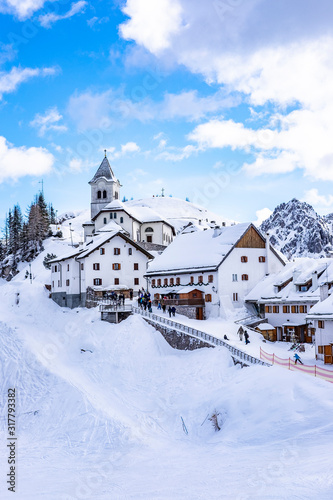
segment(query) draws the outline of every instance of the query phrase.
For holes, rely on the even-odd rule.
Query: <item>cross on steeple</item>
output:
[[[107,156],[107,150],[106,149],[104,150],[105,154],[105,159]]]
[[[163,187],[162,189],[162,197],[164,197],[164,191],[165,191]]]

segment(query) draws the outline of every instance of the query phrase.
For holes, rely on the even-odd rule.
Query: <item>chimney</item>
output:
[[[318,276],[317,271],[314,271],[312,274],[312,289],[315,290],[318,288]]]
[[[329,297],[328,291],[329,289],[328,284],[324,284],[320,286],[320,301],[322,301]]]
[[[265,247],[266,259],[266,276],[270,274],[270,246],[269,237],[269,233],[266,233]]]
[[[214,230],[213,238],[215,238],[221,235],[221,231],[222,233],[220,226],[216,226],[215,225]]]

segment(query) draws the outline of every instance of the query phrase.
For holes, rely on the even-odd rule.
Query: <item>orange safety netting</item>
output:
[[[267,362],[281,366],[287,368],[292,371],[298,371],[320,378],[333,383],[333,371],[327,370],[317,366],[316,365],[312,366],[307,365],[295,364],[294,360],[290,359],[291,358],[285,359],[280,358],[274,354],[267,353],[260,348],[260,359]]]

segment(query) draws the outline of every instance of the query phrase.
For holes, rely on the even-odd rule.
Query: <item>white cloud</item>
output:
[[[333,180],[333,73],[333,3],[328,0],[324,0],[318,4],[299,0],[272,2],[268,0],[250,0],[246,2],[217,0],[206,2],[199,0],[178,0],[177,22],[170,25],[177,28],[163,36],[164,25],[153,8],[149,12],[149,24],[151,28],[145,33],[144,15],[147,15],[147,6],[138,2],[133,8],[133,1],[128,1],[125,9],[130,18],[125,26],[130,27],[131,38],[154,55],[186,67],[192,72],[202,75],[207,81],[223,85],[229,92],[238,93],[252,110],[252,118],[266,121],[271,125],[258,131],[232,121],[211,121],[195,129],[190,137],[205,148],[224,147],[250,149],[254,155],[254,163],[245,165],[246,171],[255,175],[266,172],[284,173],[299,168],[303,169],[304,174],[314,179]],[[173,0],[165,0],[164,7],[173,7]],[[161,42],[157,44],[158,30],[161,23]],[[198,117],[202,116],[196,102],[193,110],[198,109]],[[174,99],[176,109],[178,100]]]
[[[0,136],[0,182],[3,182],[7,180],[16,180],[21,177],[28,176],[40,176],[51,172],[55,160],[52,154],[47,149],[32,147],[28,148],[24,146],[20,147],[15,147],[6,141],[5,137]]]
[[[305,192],[304,196],[302,200],[310,204],[315,207],[326,208],[332,208],[333,206],[333,195],[327,195],[327,196],[319,194],[318,189],[314,188]]]
[[[95,16],[88,20],[87,19],[87,23],[90,28],[95,29],[96,29],[97,26],[109,22],[109,17],[104,16],[106,17],[99,18]]]
[[[257,220],[253,223],[256,224],[258,226],[259,226],[263,223],[262,222],[269,218],[272,214],[273,213],[270,209],[266,208],[264,208],[257,211],[256,212]]]
[[[37,11],[43,7],[47,0],[0,0],[0,13],[8,13],[16,15],[20,20],[26,19],[32,16],[33,13]]]
[[[128,153],[135,153],[140,152],[140,147],[134,142],[127,142],[126,144],[122,145],[121,146],[121,152],[124,156],[125,155]]]
[[[176,162],[181,161],[188,158],[199,151],[199,148],[196,147],[192,145],[188,145],[182,148],[170,148],[169,150],[159,153],[155,158],[156,160],[160,160]]]
[[[58,111],[56,107],[55,107],[46,111],[44,115],[37,114],[34,119],[34,120],[30,122],[30,126],[37,128],[40,136],[44,136],[46,132],[51,131],[59,132],[63,132],[67,131],[67,126],[58,123],[64,118]]]
[[[47,13],[39,16],[39,21],[42,26],[46,28],[50,28],[55,22],[62,20],[68,19],[79,13],[82,13],[87,5],[87,1],[81,0],[72,4],[70,10],[64,14]]]
[[[25,68],[13,67],[10,72],[0,72],[0,101],[4,95],[2,94],[14,92],[20,84],[34,77],[44,77],[56,74],[57,69],[53,67],[47,68]]]
[[[122,11],[131,19],[121,25],[120,30],[123,37],[128,40],[134,40],[138,43],[150,48],[155,53],[160,52],[170,46],[171,39],[181,28],[182,22],[181,7],[179,1],[159,0],[128,0],[126,5]]]
[[[69,163],[69,168],[72,173],[80,173],[82,170],[84,165],[82,159],[78,158],[72,158]]]

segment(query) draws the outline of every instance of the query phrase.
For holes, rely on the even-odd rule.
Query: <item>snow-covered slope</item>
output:
[[[187,201],[172,197],[154,197],[144,199],[125,202],[125,206],[134,207],[146,206],[150,208],[159,214],[162,218],[166,220],[175,227],[176,232],[180,231],[191,222],[196,227],[200,229],[217,225],[221,226],[223,222],[229,225],[233,222],[204,208]]]
[[[34,282],[24,279],[24,270],[9,283],[0,280],[0,355],[1,415],[0,438],[4,450],[0,455],[0,499],[12,498],[5,483],[8,466],[6,459],[6,395],[9,387],[17,387],[18,478],[16,498],[23,500],[75,500],[86,498],[97,500],[135,500],[260,499],[330,500],[333,485],[331,444],[333,437],[333,384],[276,367],[254,367],[243,369],[233,366],[229,353],[222,348],[182,352],[173,350],[156,331],[136,315],[116,326],[101,321],[97,310],[64,310],[50,300],[43,285],[48,275],[42,264],[45,252],[59,253],[69,241],[47,240],[45,251],[32,264]],[[220,413],[221,431],[215,432],[209,419],[216,409]],[[183,432],[181,416],[189,433]],[[226,327],[220,322],[219,332]]]
[[[281,251],[287,258],[304,256],[317,257],[326,256],[328,251],[332,250],[333,239],[331,229],[331,223],[328,223],[325,218],[318,215],[310,204],[293,199],[287,203],[283,203],[276,207],[272,215],[266,220],[262,224],[260,228],[264,234],[269,232],[271,244]]]

